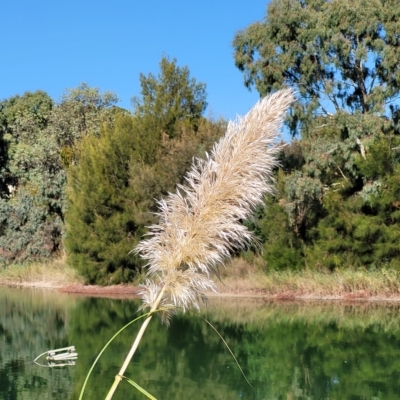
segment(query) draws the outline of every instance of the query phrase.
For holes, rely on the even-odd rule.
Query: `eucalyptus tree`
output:
[[[288,215],[288,222],[300,243],[304,264],[325,266],[332,268],[343,265],[379,266],[393,263],[398,251],[392,250],[389,255],[378,255],[378,242],[392,243],[399,239],[392,224],[396,220],[391,216],[395,210],[389,204],[383,205],[390,198],[382,195],[387,191],[396,191],[388,182],[399,161],[400,70],[398,63],[400,55],[400,11],[397,0],[271,0],[264,20],[253,24],[236,34],[233,42],[236,66],[243,72],[245,85],[250,88],[254,87],[262,96],[288,85],[294,87],[298,94],[298,99],[285,123],[292,134],[302,136],[300,141],[302,164],[286,171],[282,181],[279,204]],[[359,227],[371,225],[374,221],[375,233]],[[365,172],[372,170],[381,172],[370,175]],[[375,155],[386,154],[385,160]],[[389,163],[391,168],[382,168]]]
[[[396,0],[274,0],[269,3],[267,14],[264,21],[253,24],[246,29],[237,33],[233,43],[235,50],[235,62],[238,68],[244,72],[245,86],[250,87],[255,86],[262,96],[287,85],[294,86],[298,92],[300,100],[293,109],[289,124],[292,132],[319,116],[330,117],[332,113],[390,114],[397,121],[400,106],[395,101],[398,97],[400,86],[400,71],[398,67],[399,47],[400,11]]]

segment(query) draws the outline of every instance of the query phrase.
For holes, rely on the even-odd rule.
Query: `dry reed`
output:
[[[247,115],[229,124],[225,135],[215,144],[210,155],[203,159],[194,159],[192,166],[186,177],[186,185],[179,186],[177,191],[159,202],[159,223],[149,228],[150,238],[141,242],[135,249],[136,253],[148,261],[147,281],[141,288],[143,308],[150,307],[150,313],[161,308],[163,320],[168,323],[170,315],[178,308],[185,310],[192,308],[199,309],[201,300],[206,300],[205,293],[217,289],[209,274],[214,271],[229,257],[233,250],[244,248],[255,240],[253,235],[241,222],[249,218],[255,207],[263,203],[264,195],[273,193],[273,182],[272,173],[277,164],[276,156],[280,149],[278,141],[280,128],[286,111],[292,102],[294,97],[291,89],[285,89],[265,98],[254,106]],[[151,314],[144,323],[107,397],[111,398],[130,360],[134,353],[151,318]]]
[[[205,292],[215,290],[215,285],[210,276],[234,250],[244,248],[254,241],[253,234],[240,222],[249,218],[254,208],[263,203],[264,195],[273,193],[272,171],[277,164],[276,156],[280,148],[278,141],[278,132],[286,110],[293,100],[292,90],[283,90],[261,101],[243,118],[229,124],[226,133],[214,147],[211,153],[205,160],[195,159],[191,168],[186,177],[187,184],[179,187],[177,192],[159,202],[159,224],[150,227],[151,238],[140,242],[135,251],[148,261],[148,281],[141,288],[144,306],[152,307],[162,288],[165,288],[160,304],[177,309],[199,308],[199,300],[204,299]]]

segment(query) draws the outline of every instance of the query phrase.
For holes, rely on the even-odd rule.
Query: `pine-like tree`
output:
[[[188,68],[177,68],[175,60],[171,62],[163,57],[159,78],[141,76],[143,100],[135,100],[136,107],[133,114],[117,111],[114,124],[104,123],[99,136],[92,134],[82,140],[76,157],[78,163],[69,167],[68,189],[69,199],[66,245],[68,252],[69,263],[79,269],[87,282],[106,284],[129,281],[141,265],[140,261],[130,253],[136,242],[146,230],[146,226],[154,222],[155,201],[175,189],[175,185],[183,180],[183,176],[194,155],[202,155],[223,132],[225,127],[225,122],[210,122],[201,116],[205,106],[204,86],[189,78]]]
[[[91,135],[85,136],[79,146],[78,164],[70,167],[68,171],[68,192],[69,206],[67,216],[67,235],[65,243],[69,256],[69,262],[79,270],[89,283],[116,283],[129,280],[132,276],[136,265],[135,260],[129,253],[138,236],[142,233],[135,224],[135,210],[130,200],[132,189],[129,183],[130,177],[130,161],[136,141],[133,117],[121,114],[116,116],[115,125],[104,125],[99,136]]]

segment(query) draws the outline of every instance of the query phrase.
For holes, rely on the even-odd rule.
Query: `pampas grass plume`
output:
[[[264,196],[273,192],[273,170],[277,163],[276,156],[280,149],[278,142],[280,128],[286,111],[293,100],[293,93],[291,89],[285,89],[265,98],[259,102],[243,117],[229,123],[226,134],[215,144],[210,154],[204,159],[194,159],[192,166],[186,177],[186,184],[179,186],[176,193],[170,193],[167,198],[159,201],[159,223],[150,227],[150,238],[139,243],[135,250],[140,256],[148,261],[148,280],[140,289],[144,307],[152,307],[163,288],[160,304],[174,310],[179,307],[185,310],[193,307],[199,310],[199,300],[204,300],[206,291],[215,291],[215,285],[210,275],[229,257],[233,250],[243,249],[254,241],[253,234],[240,222],[249,218],[255,207],[263,203]]]

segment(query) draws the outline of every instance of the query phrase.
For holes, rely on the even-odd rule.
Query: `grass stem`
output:
[[[161,290],[159,294],[150,311],[149,316],[145,320],[142,325],[128,354],[119,372],[115,377],[114,382],[109,391],[106,397],[106,400],[110,400],[113,396],[121,380],[122,380],[126,370],[133,356],[136,351],[146,329],[153,315],[156,311],[159,304],[164,294],[165,286]]]

